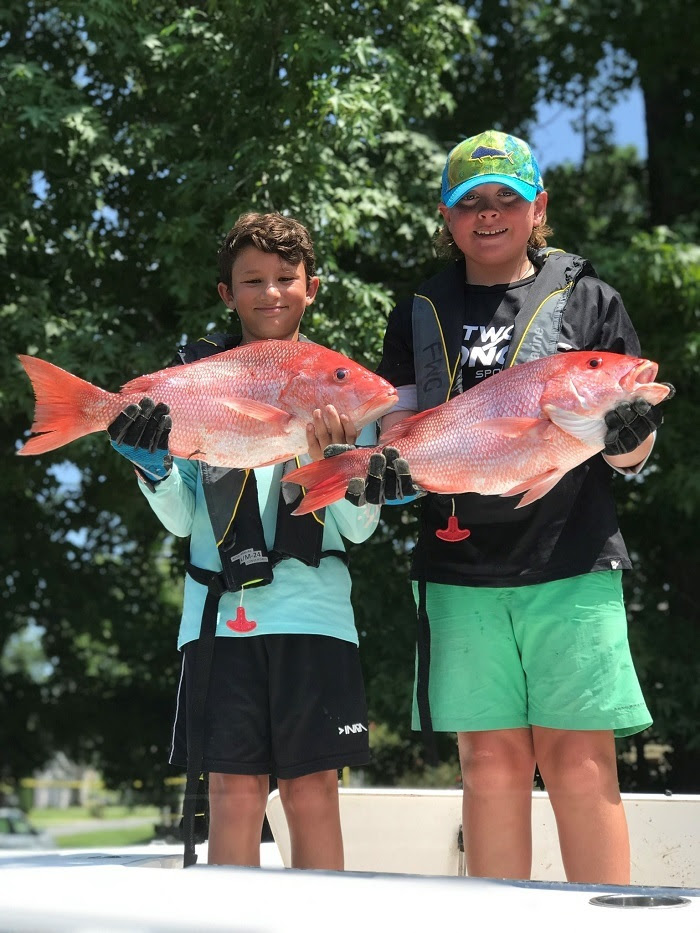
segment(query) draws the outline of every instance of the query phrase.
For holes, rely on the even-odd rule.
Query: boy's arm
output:
[[[380,510],[379,505],[365,504],[359,507],[350,501],[340,500],[326,507],[332,516],[341,535],[354,543],[359,543],[369,538],[376,528],[379,520]],[[377,433],[376,424],[372,423],[364,427],[358,436],[354,426],[346,436],[348,440],[341,442],[334,442],[345,448],[356,440],[358,446],[369,447],[376,443]],[[353,441],[349,442],[349,437],[353,437]]]
[[[652,406],[643,399],[636,399],[631,402],[623,402],[605,414],[605,419],[608,429],[605,438],[605,447],[602,454],[606,462],[619,473],[630,475],[638,474],[645,465],[655,444],[657,430],[664,420],[661,405]],[[599,348],[638,357],[642,356],[639,339],[620,294],[605,283],[600,283],[602,303],[605,311],[599,339]],[[669,383],[670,391],[665,401],[673,397],[675,390]]]
[[[623,402],[605,415],[605,419],[608,429],[605,439],[604,458],[613,468],[622,473],[633,474],[639,473],[647,461],[655,442],[657,429],[664,422],[661,404],[652,406],[643,399],[638,398],[630,402]],[[662,383],[670,389],[664,402],[675,396],[675,388],[669,383]]]
[[[196,462],[175,458],[170,473],[166,479],[154,486],[150,486],[139,478],[139,488],[149,502],[150,507],[167,530],[178,537],[187,537],[192,531],[195,510],[198,467]]]
[[[370,537],[378,525],[381,510],[378,505],[367,503],[362,506],[358,507],[348,501],[342,499],[325,507],[332,516],[341,535],[348,540],[354,543],[361,543]]]
[[[413,335],[412,318],[413,298],[404,298],[390,312],[383,341],[382,356],[376,372],[396,387],[415,385],[416,380],[413,350]]]
[[[194,515],[197,468],[196,463],[180,460],[175,464],[169,452],[169,436],[173,424],[166,404],[155,405],[151,399],[145,397],[137,404],[129,404],[107,428],[113,448],[133,465],[139,481],[139,487],[148,500],[151,507],[163,524],[171,533],[184,537],[190,534]]]
[[[324,450],[330,445],[344,445],[353,446],[357,440],[358,432],[354,424],[346,414],[339,414],[335,406],[330,404],[321,409],[315,409],[312,414],[312,421],[307,425],[306,434],[309,455],[314,462],[324,459]]]
[[[574,328],[570,336],[573,345],[585,349],[596,349],[638,357],[642,355],[639,339],[620,294],[608,284],[594,277],[584,277],[577,282],[567,307],[568,322],[585,323],[581,333]],[[661,406],[650,406],[641,398],[629,403],[622,403],[606,413],[607,432],[602,456],[611,467],[622,474],[636,474],[642,470],[653,448],[657,429],[663,421]],[[674,396],[672,386],[668,398]]]
[[[417,411],[412,409],[404,409],[402,410],[393,410],[383,417],[381,421],[381,433],[385,432],[395,424],[404,419],[409,417],[414,414],[417,414]]]

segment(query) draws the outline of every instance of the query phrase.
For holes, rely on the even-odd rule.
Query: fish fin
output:
[[[469,426],[469,430],[482,430],[507,437],[516,438],[535,430],[545,434],[550,425],[547,421],[539,418],[521,417],[501,417],[478,422]]]
[[[525,494],[518,504],[515,508],[517,509],[530,504],[546,495],[560,480],[564,476],[566,471],[562,471],[556,468],[552,468],[532,478],[525,482],[513,487],[506,492],[501,494],[504,498],[518,495],[524,492]]]
[[[296,483],[305,493],[304,498],[292,514],[303,515],[330,504],[343,498],[350,479],[356,476],[362,476],[366,474],[370,456],[380,448],[361,448],[326,459],[313,462],[287,473],[283,478],[283,483]]]
[[[244,416],[269,424],[276,424],[283,427],[291,420],[291,415],[287,412],[272,405],[262,402],[240,397],[228,397],[216,400],[224,406]]]
[[[297,508],[291,513],[295,516],[301,516],[318,510],[343,498],[348,487],[348,480],[341,475],[326,483],[322,484],[305,494]]]
[[[404,437],[408,430],[423,419],[435,409],[431,408],[408,416],[400,421],[397,422],[380,435],[378,442],[379,446],[382,447],[393,444],[398,440]]]
[[[96,404],[113,397],[113,395],[70,373],[44,360],[26,355],[17,355],[31,381],[36,399],[36,408],[31,431],[38,435],[28,439],[17,453],[23,456],[40,454],[60,447],[80,437],[105,429],[112,418],[107,414],[101,415],[96,412]]]
[[[631,400],[641,397],[652,405],[658,404],[669,396],[670,390],[666,384],[660,383],[649,383],[638,386],[633,395]]]
[[[123,384],[120,388],[121,394],[130,396],[134,395],[152,397],[155,393],[157,396],[157,390],[163,379],[163,370],[139,376]]]
[[[562,430],[590,446],[600,449],[604,446],[604,439],[607,428],[603,418],[597,418],[562,409],[552,404],[544,404],[542,409],[549,419]]]

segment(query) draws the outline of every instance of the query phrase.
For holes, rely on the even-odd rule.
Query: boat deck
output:
[[[515,882],[469,878],[357,872],[301,871],[281,868],[273,843],[263,844],[265,868],[259,869],[195,865],[183,872],[180,847],[154,845],[137,850],[8,854],[0,859],[0,933],[163,933],[233,931],[249,933],[322,933],[368,929],[395,929],[404,933],[448,930],[460,927],[538,933],[557,930],[608,933],[616,931],[687,933],[700,931],[700,889],[584,886],[550,882]],[[612,894],[628,906],[608,907],[594,906],[592,899]],[[205,847],[199,847],[200,862],[206,857]]]
[[[627,929],[636,933],[687,933],[700,931],[700,874],[697,857],[700,840],[700,798],[625,798],[633,846],[633,869],[639,878],[646,871],[661,879],[683,879],[623,887],[569,884],[549,878],[525,882],[460,877],[463,867],[458,844],[458,791],[364,791],[342,790],[341,801],[348,872],[300,871],[283,867],[289,863],[288,839],[277,796],[271,795],[267,811],[277,842],[261,845],[261,869],[206,865],[206,843],[198,847],[198,864],[182,871],[182,847],[159,843],[126,849],[0,852],[0,933],[178,933],[182,931],[261,933],[320,933],[383,929],[414,933],[457,928],[536,933],[550,931],[612,933]],[[537,855],[535,874],[562,872],[549,850],[549,805],[544,794],[533,802],[533,825]]]

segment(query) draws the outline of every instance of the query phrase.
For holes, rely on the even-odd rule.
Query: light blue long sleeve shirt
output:
[[[252,637],[265,634],[312,634],[329,636],[357,644],[358,639],[351,602],[351,581],[348,569],[339,557],[330,556],[322,559],[317,569],[292,558],[282,560],[274,568],[274,579],[269,585],[245,589],[237,593],[224,593],[219,602],[216,635],[224,637]],[[190,537],[190,562],[198,567],[218,571],[222,568],[206,506],[198,462],[176,458],[170,475],[151,490],[143,482],[138,483],[154,512],[168,531],[179,537]],[[378,524],[380,508],[370,505],[357,508],[343,499],[325,508],[322,549],[345,551],[343,537],[353,542],[362,542],[370,536]],[[277,511],[283,464],[255,469],[259,505],[266,545],[270,550],[274,542]],[[207,589],[186,575],[183,608],[178,639],[178,648],[198,637]],[[236,632],[225,624],[234,619],[241,601],[248,620],[257,623],[248,633]],[[373,443],[374,425],[362,431],[360,443]]]

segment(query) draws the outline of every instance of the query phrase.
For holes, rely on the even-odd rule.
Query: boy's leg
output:
[[[358,646],[332,637],[313,635],[271,635],[266,638],[270,661],[270,696],[273,766],[291,837],[293,867],[342,870],[344,862],[338,798],[338,770],[344,766],[361,767],[369,762],[367,711]]]
[[[327,770],[289,779],[279,779],[278,786],[289,830],[291,843],[291,863],[293,868],[311,869],[344,870],[343,844],[339,809],[338,786],[338,774],[336,770]]]
[[[210,864],[260,865],[261,832],[267,799],[271,764],[271,744],[269,722],[267,658],[263,636],[246,639],[216,637],[209,680],[204,729],[204,757],[201,768],[209,774],[210,829],[208,857]],[[192,723],[191,687],[196,661],[196,642],[184,645],[183,676],[180,683],[170,762],[181,767],[187,767],[187,729],[198,727]]]
[[[208,858],[208,864],[218,864],[260,866],[260,843],[262,826],[267,802],[269,781],[268,775],[238,775],[212,772],[209,776],[209,794],[210,816]]]
[[[470,876],[526,879],[530,877],[532,853],[531,830],[531,802],[535,763],[532,735],[528,728],[478,732],[458,732],[458,743],[464,788],[463,807],[464,836],[467,871]]]
[[[548,792],[556,818],[563,862],[567,878],[571,882],[625,885],[630,883],[630,848],[626,818],[619,791],[615,745],[612,731],[569,731],[532,726],[534,745],[539,769]]]
[[[565,871],[570,881],[627,884],[630,876],[629,838],[619,791],[614,735],[623,736],[644,730],[651,722],[630,654],[620,571],[598,571],[574,577],[521,588],[516,595],[518,606],[516,626],[528,685],[529,714],[538,765],[555,810]]]
[[[531,797],[535,766],[532,739],[527,719],[527,689],[509,608],[510,590],[490,587],[475,588],[428,583],[426,587],[426,608],[430,623],[430,660],[429,689],[431,717],[436,731],[457,732],[464,788],[463,819],[468,875],[498,877],[529,878],[531,862]],[[414,685],[413,729],[421,727]]]

